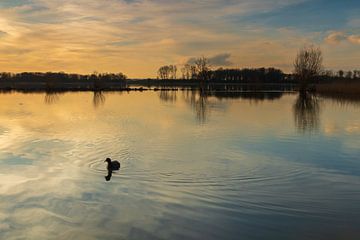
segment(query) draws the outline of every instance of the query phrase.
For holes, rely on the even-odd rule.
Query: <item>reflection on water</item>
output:
[[[108,158],[103,162],[107,162],[107,172],[108,172],[107,176],[105,176],[106,181],[110,181],[112,176],[112,174],[114,171],[118,171],[120,168],[120,163],[117,161],[113,161],[109,158]]]
[[[174,102],[177,100],[177,91],[170,90],[166,90],[162,89],[159,92],[159,97],[162,101],[167,102],[173,103]]]
[[[46,94],[32,93],[25,94],[17,93],[0,94],[0,239],[207,239],[359,239],[360,161],[360,109],[358,105],[334,104],[332,100],[317,97],[316,104],[313,96],[300,96],[296,94],[262,93],[230,93],[230,98],[219,92],[177,91],[176,101],[159,101],[159,93],[147,91],[126,94],[106,93],[63,93],[52,106],[43,101]],[[112,174],[110,182],[105,182],[103,177],[109,174],[104,164],[104,156],[112,156],[122,164],[121,174]],[[298,130],[300,125],[302,129],[317,128],[310,135]],[[321,107],[321,114],[313,110]]]
[[[93,104],[95,108],[96,108],[104,104],[106,100],[105,95],[104,96],[103,92],[99,91],[94,91],[93,94]]]
[[[283,96],[284,92],[280,92],[276,91],[272,92],[244,92],[237,89],[226,90],[220,89],[213,89],[209,90],[199,89],[187,89],[182,92],[184,101],[192,108],[195,114],[197,120],[199,124],[206,123],[212,109],[218,109],[221,102],[217,100],[236,99],[246,99],[252,102],[256,103],[267,100],[274,100],[279,99]],[[175,102],[177,98],[177,91],[163,91],[159,95],[160,99],[166,102]]]
[[[107,175],[105,177],[106,181],[110,181],[112,176],[112,172],[114,172],[112,170],[108,170],[107,173]]]
[[[61,92],[54,92],[52,91],[50,92],[51,91],[45,93],[44,103],[45,102],[47,104],[54,104],[58,102],[60,98]]]
[[[208,100],[208,93],[205,91],[199,90],[201,91],[193,91],[189,90],[191,91],[185,91],[184,98],[185,102],[187,102],[191,107],[195,113],[197,119],[199,123],[205,123],[207,119],[210,112],[210,108]]]
[[[320,114],[320,105],[317,96],[310,94],[306,92],[300,92],[297,99],[296,100],[293,107],[295,124],[297,128],[300,132],[313,132],[318,130],[320,121],[319,112]]]

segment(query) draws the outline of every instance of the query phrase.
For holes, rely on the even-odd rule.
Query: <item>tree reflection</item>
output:
[[[93,106],[96,108],[104,104],[106,100],[105,95],[100,91],[94,91],[93,100]]]
[[[169,90],[161,89],[159,93],[159,97],[162,101],[167,102],[173,103],[176,102],[177,98],[177,91],[171,90]]]
[[[210,112],[208,98],[208,93],[204,90],[200,89],[199,91],[189,90],[185,91],[184,98],[187,103],[189,103],[192,108],[196,114],[196,117],[199,123],[204,124],[202,123],[206,123],[208,116]]]
[[[44,102],[49,105],[54,104],[58,102],[60,98],[59,97],[61,93],[60,92],[48,91],[47,91],[45,95]]]
[[[298,97],[295,102],[293,106],[294,117],[295,125],[299,132],[305,133],[306,132],[313,132],[318,130],[320,121],[319,115],[320,109],[318,98],[316,96],[304,91],[300,91]]]
[[[185,101],[189,104],[194,111],[197,119],[199,123],[203,123],[207,122],[209,116],[212,110],[216,109],[217,110],[226,108],[225,103],[220,100],[224,99],[242,99],[250,101],[260,102],[265,101],[272,101],[276,99],[279,99],[283,96],[284,92],[279,91],[275,92],[261,91],[250,91],[242,89],[237,86],[232,86],[231,88],[222,86],[217,86],[210,88],[188,89],[184,91],[184,97]]]

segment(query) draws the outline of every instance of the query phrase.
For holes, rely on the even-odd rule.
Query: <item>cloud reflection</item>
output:
[[[188,92],[187,102],[180,97],[173,104],[159,104],[159,94],[152,92],[133,92],[129,94],[108,94],[104,105],[94,109],[91,93],[65,93],[55,105],[44,104],[44,94],[26,94],[14,93],[7,95],[0,94],[0,162],[0,239],[46,239],[50,237],[58,239],[96,239],[102,238],[111,239],[147,238],[183,239],[190,235],[197,239],[221,235],[220,238],[235,237],[244,232],[251,234],[258,228],[260,218],[264,226],[272,226],[265,234],[275,234],[283,228],[273,222],[295,223],[289,226],[289,236],[293,236],[293,231],[299,223],[306,224],[312,229],[322,226],[324,217],[329,217],[329,208],[333,215],[334,227],[339,226],[358,207],[353,189],[358,189],[357,175],[348,176],[333,167],[346,163],[349,154],[355,160],[344,165],[357,174],[358,145],[352,146],[353,150],[344,156],[341,144],[332,144],[323,158],[329,166],[319,160],[321,175],[311,161],[316,161],[317,153],[307,152],[305,165],[292,157],[300,150],[291,140],[303,140],[306,144],[308,139],[293,133],[292,105],[295,97],[290,95],[280,99],[279,95],[270,96],[258,94],[259,103],[254,105],[248,95],[235,94],[231,99],[217,98],[209,92],[205,93]],[[105,184],[103,157],[112,154],[125,162],[126,171],[120,176],[114,175],[110,183]],[[212,112],[210,122],[207,116],[207,124],[200,127],[194,119],[194,110],[207,109]],[[357,127],[358,114],[342,109],[330,114],[327,119],[342,119],[344,112],[354,114],[349,117],[354,123],[348,127]],[[24,107],[30,114],[14,114]],[[247,223],[239,226],[233,216]],[[331,190],[319,186],[332,185]],[[326,172],[324,165],[332,170]],[[197,103],[201,107],[190,107]],[[324,209],[324,198],[328,207]],[[277,219],[274,211],[280,213]],[[18,164],[8,164],[11,160]],[[337,142],[342,143],[340,135]],[[309,217],[308,211],[314,213]],[[185,226],[180,228],[170,226]],[[218,224],[225,222],[232,224]]]

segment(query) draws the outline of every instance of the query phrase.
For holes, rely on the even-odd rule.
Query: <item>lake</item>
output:
[[[360,239],[360,104],[356,102],[344,102],[312,96],[278,92],[214,93],[202,93],[191,91],[149,91],[145,92],[127,92],[17,93],[0,93],[0,239],[328,239]],[[121,161],[121,170],[113,173],[110,181],[106,181],[107,170],[104,160],[108,157]]]

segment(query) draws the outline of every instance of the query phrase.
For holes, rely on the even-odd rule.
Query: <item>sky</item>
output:
[[[111,72],[122,72],[131,78],[155,77],[158,68],[163,65],[175,64],[179,67],[195,57],[205,56],[210,59],[213,68],[224,67],[234,68],[255,67],[275,67],[291,73],[294,59],[299,48],[311,44],[318,46],[323,50],[325,68],[335,70],[342,69],[347,70],[360,69],[360,1],[356,0],[196,0],[20,0],[0,0],[0,71],[12,72],[35,71],[62,71],[74,73]]]

